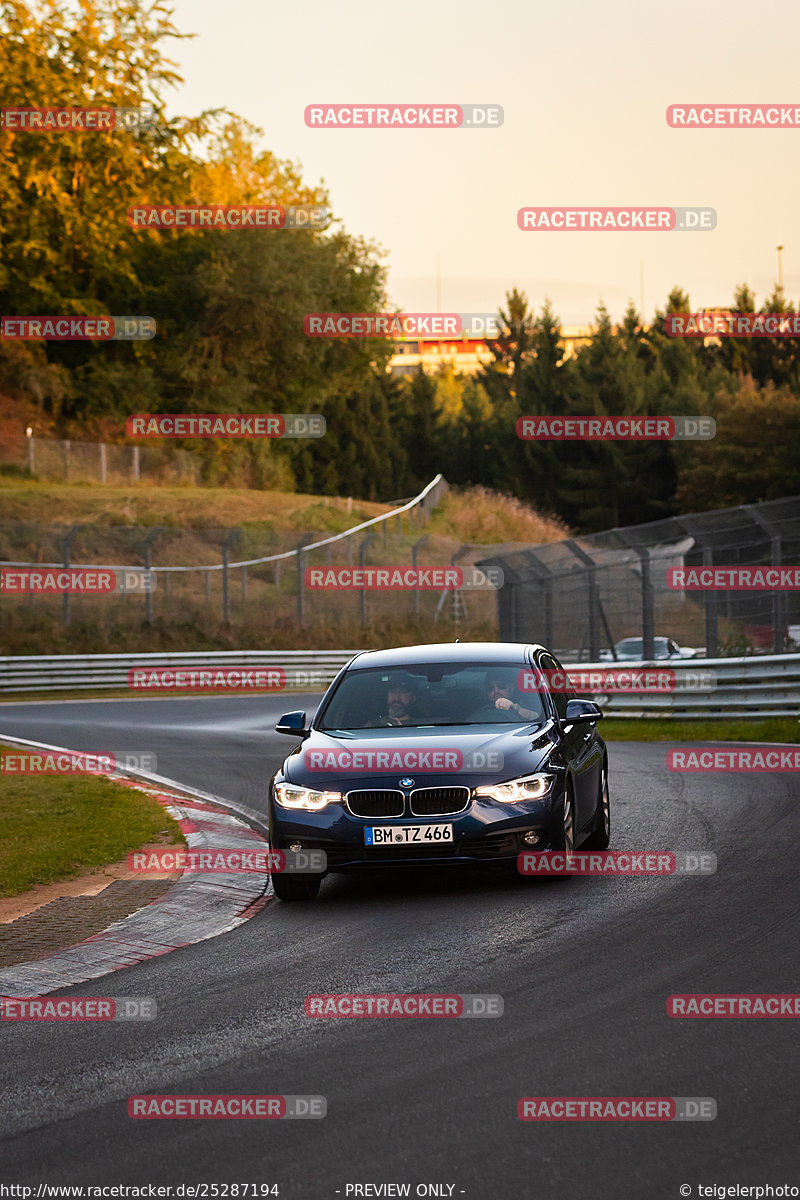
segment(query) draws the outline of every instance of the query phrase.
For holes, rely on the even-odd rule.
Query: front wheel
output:
[[[312,900],[317,897],[320,887],[321,879],[316,876],[288,875],[284,873],[271,873],[272,886],[276,897],[284,901],[301,900]]]
[[[574,851],[574,832],[575,828],[573,795],[568,786],[564,794],[561,827],[554,847],[555,851],[567,857],[573,856]],[[561,880],[571,878],[573,872],[565,871],[554,871],[548,874],[548,878]]]
[[[606,765],[604,762],[601,771],[598,799],[596,813],[596,827],[584,843],[584,848],[588,850],[597,850],[602,851],[608,849],[610,842],[610,799]]]

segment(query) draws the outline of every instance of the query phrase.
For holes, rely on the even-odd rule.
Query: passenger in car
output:
[[[527,721],[538,719],[542,713],[524,707],[512,697],[516,690],[513,680],[505,677],[498,672],[488,672],[485,681],[485,688],[488,707],[513,713],[522,720]]]

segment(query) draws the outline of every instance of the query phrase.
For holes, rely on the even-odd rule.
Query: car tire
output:
[[[575,812],[573,794],[569,785],[565,788],[564,799],[561,812],[561,827],[558,835],[554,842],[553,849],[558,852],[562,852],[569,855],[574,853]],[[567,871],[561,872],[548,873],[547,878],[562,880],[571,878],[573,873]]]
[[[319,892],[321,880],[318,876],[289,875],[282,873],[271,873],[271,880],[274,893],[277,898],[284,901],[301,900],[315,900]]]
[[[601,770],[597,809],[597,820],[596,827],[584,843],[583,847],[587,850],[597,850],[602,851],[608,849],[610,842],[610,802],[607,769],[607,765],[604,760]]]

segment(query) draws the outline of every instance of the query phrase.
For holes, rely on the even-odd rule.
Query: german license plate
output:
[[[414,825],[366,827],[364,831],[365,846],[410,844],[427,845],[438,843],[453,843],[453,824],[420,824]]]

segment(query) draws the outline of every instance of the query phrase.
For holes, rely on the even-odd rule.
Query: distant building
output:
[[[410,375],[415,373],[420,365],[426,374],[432,374],[449,365],[456,373],[475,375],[482,367],[493,363],[494,357],[483,339],[433,337],[398,342],[396,351],[389,360],[387,371],[394,376]],[[564,358],[573,357],[579,348],[591,342],[594,330],[592,326],[565,325],[560,327],[560,338],[564,346]]]
[[[560,339],[564,346],[564,358],[570,358],[574,356],[578,349],[590,343],[595,330],[593,326],[564,325],[559,328]]]
[[[456,372],[466,374],[475,374],[484,366],[494,361],[494,357],[482,339],[458,338],[422,338],[398,343],[395,354],[390,358],[388,370],[394,376],[415,374],[420,365],[426,374],[435,373],[442,367],[449,366]]]

